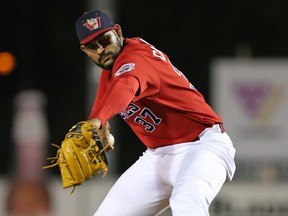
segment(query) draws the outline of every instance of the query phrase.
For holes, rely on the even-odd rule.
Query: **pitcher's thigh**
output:
[[[168,207],[168,203],[170,195],[172,190],[170,186],[166,186],[161,183],[158,179],[153,167],[148,164],[145,158],[142,157],[133,165],[122,175],[111,189],[102,203],[94,215],[95,216],[129,216],[148,216],[157,215],[157,213]]]
[[[193,157],[189,154],[186,155],[182,162],[172,194],[170,201],[170,205],[174,216],[188,216],[192,215],[203,216],[209,216],[208,209],[210,204],[220,190],[226,179],[226,169],[221,158],[216,155],[208,150],[198,150],[193,152]]]

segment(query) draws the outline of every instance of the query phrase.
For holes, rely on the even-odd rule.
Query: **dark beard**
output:
[[[105,66],[100,63],[96,63],[94,60],[93,62],[99,67],[106,70],[112,70],[114,64],[117,58],[120,54],[123,48],[123,43],[122,43],[120,38],[117,37],[117,41],[116,44],[119,49],[119,51],[113,54],[112,52],[104,53],[103,53],[101,57],[100,55],[99,62],[101,62],[102,58],[108,54],[111,55],[112,60],[113,58],[113,63],[106,66]]]

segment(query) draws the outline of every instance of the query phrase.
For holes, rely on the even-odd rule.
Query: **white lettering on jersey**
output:
[[[120,115],[124,120],[130,117],[140,110],[140,107],[139,107],[133,103],[130,103],[120,114]]]
[[[192,85],[194,84],[191,84],[184,74],[179,70],[171,63],[169,59],[168,59],[164,56],[163,52],[162,52],[154,47],[154,46],[150,44],[146,41],[143,39],[140,40],[150,46],[150,47],[152,50],[153,57],[154,56],[161,59],[166,62],[168,61],[174,70],[177,74],[185,79],[189,83],[189,87],[194,90],[196,90],[196,88]]]
[[[152,50],[153,55],[158,58],[163,59],[161,60],[166,61],[166,59],[163,53],[159,50],[150,44],[146,41],[142,39],[140,39],[140,40],[148,45],[149,45]]]
[[[135,69],[135,63],[129,63],[122,65],[116,72],[114,75],[114,77],[116,77],[124,73],[131,71]]]
[[[183,73],[178,69],[177,69],[169,60],[170,64],[174,70],[178,75],[182,77],[189,83],[189,87],[194,90],[196,90],[196,89],[193,85],[193,84],[189,82],[189,81]]]

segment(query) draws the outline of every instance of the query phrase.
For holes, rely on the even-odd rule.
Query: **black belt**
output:
[[[225,131],[224,125],[221,123],[222,124],[218,124],[220,129],[221,129],[221,133],[224,133]]]

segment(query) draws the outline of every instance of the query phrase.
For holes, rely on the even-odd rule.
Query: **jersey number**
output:
[[[153,132],[155,129],[157,124],[158,125],[159,125],[162,119],[156,116],[151,110],[146,107],[144,107],[142,111],[134,118],[134,122],[140,125],[144,126],[145,130],[148,132]],[[126,109],[120,113],[120,115],[124,120],[131,117],[132,116],[140,110],[140,107],[132,103],[130,103]]]
[[[140,116],[135,117],[134,121],[138,124],[141,125],[143,125],[146,131],[149,132],[153,132],[155,129],[155,125],[159,125],[161,121],[161,118],[159,118],[149,109],[145,107],[141,112],[139,115]],[[148,119],[152,120],[152,122],[148,122]]]

